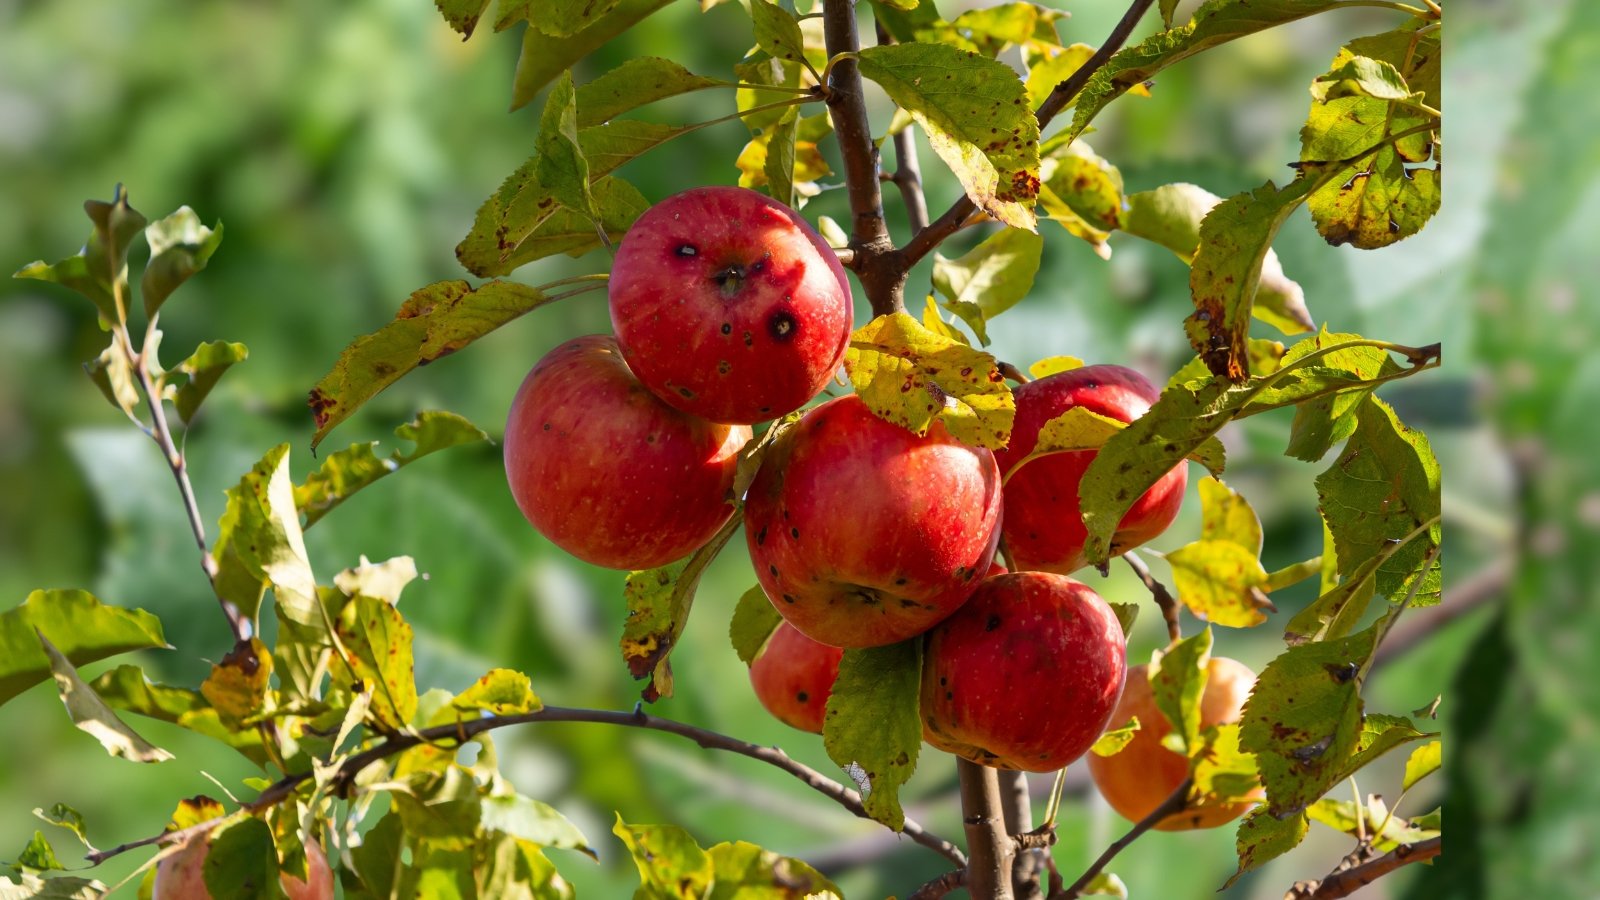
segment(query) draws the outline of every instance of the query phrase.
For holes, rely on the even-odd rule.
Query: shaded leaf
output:
[[[1005,228],[993,234],[961,257],[952,260],[936,253],[933,264],[933,285],[945,298],[943,305],[966,322],[984,345],[989,343],[985,327],[988,320],[1012,307],[1032,289],[1042,259],[1043,239],[1038,233],[1014,228]]]
[[[1238,828],[1236,842],[1239,868],[1224,885],[1223,889],[1230,887],[1244,874],[1293,849],[1304,839],[1308,829],[1306,814],[1297,812],[1282,818],[1275,817],[1266,807],[1259,807],[1248,814]]]
[[[1203,730],[1190,762],[1193,781],[1191,805],[1205,806],[1256,799],[1250,796],[1260,787],[1259,772],[1254,756],[1243,751],[1240,745],[1240,723],[1223,723]]]
[[[754,32],[757,45],[773,58],[798,63],[805,59],[804,42],[799,23],[794,14],[771,0],[751,0],[749,10],[754,26]]]
[[[613,830],[630,852],[640,874],[641,886],[634,896],[638,900],[702,900],[711,887],[714,876],[714,863],[685,829],[674,825],[627,825],[619,814]]]
[[[240,721],[261,712],[266,699],[272,667],[272,659],[265,645],[253,636],[240,642],[216,664],[200,687],[200,693],[228,726],[237,728]]]
[[[46,822],[72,831],[89,852],[97,852],[88,839],[86,826],[83,816],[75,809],[63,803],[57,802],[47,811],[37,807],[33,811],[34,815]]]
[[[141,403],[141,394],[136,380],[136,376],[126,354],[120,346],[120,338],[113,336],[111,344],[94,359],[83,364],[84,371],[106,399],[115,407],[120,409],[131,418],[137,419],[135,411]]]
[[[539,0],[527,4],[530,26],[552,36],[563,37],[576,33],[596,22],[618,5],[619,0]]]
[[[578,61],[606,44],[651,14],[666,6],[672,0],[620,0],[607,11],[570,34],[562,36],[553,35],[533,26],[524,30],[522,46],[514,76],[511,110],[515,111],[534,98],[543,88]],[[496,31],[503,29],[505,24],[497,23]]]
[[[1153,654],[1148,673],[1153,703],[1172,726],[1171,731],[1162,744],[1186,757],[1198,749],[1198,739],[1201,728],[1201,701],[1209,675],[1208,669],[1213,641],[1212,630],[1208,627]]]
[[[522,672],[503,668],[496,668],[489,671],[451,701],[451,705],[459,710],[483,710],[498,716],[523,714],[543,709],[543,703],[532,689],[530,678]],[[537,843],[550,843],[545,840]]]
[[[1273,374],[1279,370],[1286,351],[1282,342],[1251,338],[1248,343],[1249,369],[1253,377],[1262,377]],[[1194,390],[1213,377],[1202,358],[1195,356],[1170,377],[1168,385],[1187,385]]]
[[[589,187],[590,175],[588,163],[579,145],[575,90],[570,71],[562,73],[549,92],[541,115],[539,132],[535,144],[535,160],[534,177],[555,202],[590,219],[599,219],[599,213]]]
[[[40,632],[36,632],[38,642],[48,657],[51,672],[56,682],[59,695],[74,725],[100,742],[111,755],[137,762],[159,762],[173,758],[170,753],[147,742],[120,720],[88,684],[83,681],[70,661]]]
[[[696,75],[674,62],[658,57],[639,57],[630,60],[576,89],[577,116],[576,125],[581,128],[605,123],[620,114],[661,99],[714,87],[732,87],[732,82]]]
[[[1125,725],[1104,731],[1090,749],[1096,756],[1107,757],[1117,754],[1131,742],[1141,727],[1138,717],[1134,715]]]
[[[463,40],[470,38],[479,20],[488,7],[490,0],[435,0],[435,6],[450,27],[463,36]]]
[[[783,856],[750,843],[740,841],[717,844],[706,851],[712,862],[715,880],[707,900],[779,900],[792,897],[814,898],[818,900],[840,900],[842,895],[834,884],[814,868],[799,859]]]
[[[418,709],[412,650],[412,628],[401,616],[396,607],[381,599],[357,595],[343,608],[336,624],[337,633],[343,648],[346,669],[353,693],[372,692],[371,713],[382,728],[392,732],[407,726]]]
[[[855,331],[845,357],[845,368],[862,401],[879,417],[921,435],[938,418],[957,439],[972,445],[994,449],[1006,446],[1015,412],[1014,400],[992,356],[931,332],[908,314],[901,312],[878,317]]]
[[[201,343],[192,354],[180,364],[175,371],[184,375],[187,381],[176,387],[174,402],[180,418],[186,425],[192,421],[200,406],[223,375],[231,366],[248,359],[248,349],[243,343],[218,341]]]
[[[1319,576],[1321,572],[1322,562],[1321,556],[1289,565],[1268,574],[1267,582],[1263,589],[1267,594],[1277,591],[1310,578]]]
[[[755,108],[795,99],[795,90],[764,90],[757,86],[770,86],[794,89],[800,86],[802,68],[798,62],[774,58],[764,53],[758,53],[756,58],[748,62],[735,64],[734,70],[742,85],[749,85],[736,90],[736,107],[745,125],[753,132],[767,129],[780,120],[787,112],[787,108],[781,107],[752,112]]]
[[[541,846],[575,850],[594,858],[596,854],[581,831],[566,816],[546,803],[519,794],[511,793],[486,796],[482,802],[481,824],[484,829],[495,830]]]
[[[760,586],[756,585],[741,595],[731,619],[729,629],[730,639],[740,660],[748,666],[752,663],[773,632],[782,623],[782,617],[773,606]]]
[[[81,253],[52,265],[37,261],[18,271],[13,277],[58,283],[81,294],[95,304],[104,323],[116,323],[125,318],[126,308],[119,317],[115,296],[128,297],[127,253],[132,242],[148,223],[144,216],[128,205],[126,191],[118,184],[111,202],[90,200],[84,203],[84,209],[95,227]]]
[[[123,665],[103,673],[90,684],[104,702],[117,709],[168,722],[219,741],[233,748],[258,765],[265,765],[269,758],[259,730],[251,727],[236,731],[222,723],[219,713],[195,690],[150,682],[137,666]]]
[[[36,830],[32,838],[15,860],[15,866],[23,871],[38,873],[61,870],[65,868],[60,862],[50,844],[41,831]]]
[[[1131,603],[1124,603],[1108,602],[1107,604],[1112,610],[1119,623],[1125,642],[1131,633],[1141,607],[1137,604]]]
[[[313,449],[333,429],[372,397],[416,367],[455,352],[510,321],[550,301],[545,293],[523,285],[493,281],[474,289],[464,281],[437,282],[413,293],[402,305],[393,321],[378,331],[355,339],[341,352],[331,371],[311,390],[309,401],[317,427],[312,443]]]
[[[635,680],[650,679],[642,695],[650,702],[673,693],[668,657],[682,633],[703,571],[728,542],[741,520],[735,515],[708,542],[687,559],[654,569],[629,572],[625,585],[624,597],[628,611],[620,644],[624,660]]]
[[[846,649],[840,662],[838,675],[826,705],[823,727],[824,747],[830,759],[850,773],[860,789],[863,805],[872,818],[899,832],[905,823],[897,792],[914,772],[922,740],[922,727],[919,710],[922,657],[920,640],[914,639],[891,645],[864,649]]]
[[[394,433],[399,440],[414,442],[415,446],[409,454],[398,449],[381,459],[373,452],[376,442],[358,443],[328,456],[316,471],[308,475],[304,483],[294,487],[294,504],[305,516],[304,528],[309,528],[354,493],[409,464],[434,452],[466,444],[489,441],[488,435],[461,416],[446,411],[423,411],[411,422],[398,427]]]
[[[1036,222],[1032,207],[1039,193],[1038,124],[1027,102],[1027,92],[1015,72],[1006,64],[946,45],[918,43],[870,47],[860,50],[859,63],[861,74],[879,84],[896,104],[910,113],[928,136],[930,145],[960,181],[968,197],[980,209],[1007,225],[1033,231]]]
[[[205,885],[213,897],[238,898],[242,900],[274,900],[282,895],[279,879],[279,861],[271,828],[265,821],[252,817],[244,817],[233,823],[226,825],[214,832],[202,868]]]
[[[0,705],[33,685],[51,677],[51,661],[39,641],[39,634],[46,636],[72,664],[82,665],[128,651],[167,647],[160,620],[141,609],[129,610],[103,604],[89,592],[73,590],[34,590],[19,606],[0,614]]]
[[[189,278],[204,269],[222,240],[223,228],[219,221],[214,229],[205,227],[192,209],[185,205],[167,217],[149,225],[143,230],[150,249],[150,259],[144,270],[141,282],[141,293],[146,314],[152,316],[158,311],[168,297]]]

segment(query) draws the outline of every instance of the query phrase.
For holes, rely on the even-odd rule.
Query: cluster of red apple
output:
[[[1082,756],[1115,717],[1138,714],[1147,725],[1136,745],[1101,763],[1137,756],[1140,745],[1185,761],[1159,745],[1161,717],[1149,703],[1127,710],[1125,636],[1111,608],[1089,587],[1066,576],[1086,564],[1077,488],[1093,450],[1028,458],[1045,423],[1077,406],[1127,423],[1145,412],[1159,393],[1142,375],[1120,366],[1094,365],[1061,372],[1018,387],[1011,443],[998,453],[958,442],[937,422],[922,437],[877,417],[853,394],[816,405],[770,446],[744,499],[742,528],[761,587],[783,619],[749,672],[757,695],[774,716],[798,728],[818,732],[843,649],[880,646],[926,635],[921,706],[926,741],[941,749],[995,767],[1051,772]],[[709,540],[728,521],[739,451],[752,437],[750,425],[784,416],[812,400],[836,373],[848,344],[853,312],[848,282],[835,254],[795,211],[752,190],[708,186],[659,202],[636,221],[618,248],[608,286],[614,335],[575,338],[550,352],[532,369],[513,402],[503,448],[511,491],[534,528],[578,558],[615,569],[646,569],[681,558]],[[1179,465],[1145,493],[1121,521],[1113,545],[1124,551],[1157,536],[1174,520],[1184,495],[1187,471]],[[993,561],[1000,540],[1021,572],[1008,573]],[[1183,770],[1163,790],[1143,789],[1151,809],[1184,777]]]

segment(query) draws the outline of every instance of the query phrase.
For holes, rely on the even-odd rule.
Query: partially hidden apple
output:
[[[820,734],[822,730],[825,707],[838,673],[839,664],[844,650],[811,640],[785,620],[779,624],[750,666],[749,674],[755,694],[769,713],[791,727]]]
[[[163,858],[157,865],[152,894],[153,900],[211,900],[212,895],[204,882],[204,864],[210,850],[210,840],[208,836],[191,840],[173,855]],[[307,863],[307,880],[302,880],[286,872],[279,873],[280,886],[289,900],[331,900],[335,895],[333,873],[321,845],[313,841],[305,844]]]
[[[990,451],[959,443],[936,421],[923,437],[876,417],[858,397],[850,394],[813,408],[771,447],[746,497],[743,522],[749,553],[761,585],[779,613],[806,636],[832,646],[855,648],[891,644],[924,632],[960,607],[992,563],[998,537],[1001,503],[999,473]]]
[[[735,187],[702,187],[674,195],[649,208],[629,229],[615,255],[608,285],[610,315],[623,355],[640,380],[671,406],[715,422],[747,424],[777,418],[803,406],[833,378],[848,344],[853,312],[848,279],[835,254],[805,220],[787,206],[753,190]]]
[[[1108,724],[1119,728],[1135,715],[1141,724],[1130,742],[1110,757],[1090,756],[1089,771],[1102,796],[1117,812],[1132,821],[1142,820],[1166,799],[1188,776],[1188,761],[1183,755],[1163,747],[1160,740],[1171,731],[1171,725],[1155,704],[1146,664],[1130,669],[1124,693]],[[1239,720],[1256,676],[1246,665],[1230,658],[1213,656],[1209,661],[1207,683],[1200,702],[1200,729]],[[1195,806],[1165,818],[1155,828],[1171,831],[1218,827],[1237,818],[1254,805],[1251,801]],[[1249,797],[1264,798],[1264,791],[1258,787]]]
[[[1045,772],[1059,769],[1086,753],[1110,722],[1126,676],[1125,638],[1120,624],[1110,607],[1088,586],[1064,576],[1040,572],[1022,572],[986,578],[963,607],[927,634],[921,688],[924,739],[934,747],[992,768]]]
[[[665,405],[631,374],[611,336],[576,337],[551,351],[529,373],[512,402],[505,433],[504,458],[510,490],[523,514],[540,533],[572,555],[596,565],[619,569],[647,569],[679,559],[705,543],[734,513],[729,498],[740,448],[752,437],[749,427],[712,424]]]
[[[1022,463],[1035,448],[1041,427],[1076,406],[1127,423],[1143,415],[1160,395],[1158,389],[1135,370],[1115,365],[1092,365],[1064,371],[1024,384],[1014,390],[1016,414],[1008,447],[996,452],[997,462],[1008,476],[1005,486],[1004,543],[1018,569],[1069,574],[1087,564],[1084,552],[1087,535],[1081,516],[1079,487],[1082,477],[1098,451],[1090,450],[1052,454]],[[1141,545],[1161,534],[1178,515],[1187,482],[1187,463],[1178,464],[1138,498],[1119,523],[1111,541],[1114,555]]]

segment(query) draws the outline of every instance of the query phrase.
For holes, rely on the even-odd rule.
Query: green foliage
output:
[[[71,664],[82,665],[125,652],[167,646],[159,619],[143,610],[127,610],[105,605],[88,592],[73,590],[40,590],[31,592],[19,606],[0,614],[0,705],[8,701],[24,690],[50,677],[52,664],[39,639],[45,636]]]
[[[990,344],[985,326],[988,319],[1009,309],[1022,299],[1031,287],[1038,272],[1043,249],[1043,239],[1038,233],[1007,227],[996,232],[966,254],[954,260],[935,255],[932,284],[945,298],[942,305],[965,321],[984,346]]]
[[[1280,818],[1271,813],[1267,807],[1258,807],[1246,816],[1237,832],[1237,848],[1239,867],[1233,876],[1224,884],[1224,888],[1232,886],[1242,875],[1291,850],[1303,840],[1308,830],[1308,821],[1304,813],[1296,813]]]
[[[151,682],[137,666],[123,665],[101,674],[90,684],[94,691],[105,702],[114,708],[167,722],[219,741],[233,748],[258,765],[265,766],[268,756],[260,731],[253,728],[237,729],[223,723],[221,716],[198,691]]]
[[[213,897],[235,897],[244,900],[273,900],[284,896],[279,880],[279,866],[272,831],[265,821],[251,817],[243,817],[218,829],[214,834],[203,865],[204,883]]]
[[[112,710],[79,675],[75,667],[42,633],[38,633],[38,640],[48,658],[51,672],[56,682],[59,695],[74,725],[100,742],[110,755],[138,762],[160,762],[173,758],[170,753],[147,742],[118,718]]]
[[[1230,627],[1250,627],[1265,621],[1264,594],[1272,588],[1271,579],[1259,560],[1263,541],[1261,523],[1247,500],[1217,479],[1207,477],[1198,484],[1202,510],[1201,538],[1166,555],[1167,562],[1172,566],[1178,599],[1198,616],[1212,623]]]
[[[1129,744],[1141,728],[1141,724],[1137,716],[1132,716],[1125,725],[1106,729],[1091,747],[1091,751],[1097,756],[1104,757],[1114,756]]]
[[[174,370],[187,378],[186,382],[176,386],[173,401],[180,418],[186,424],[192,422],[201,404],[225,373],[234,365],[248,359],[248,349],[244,344],[235,342],[211,341],[202,344]]]
[[[715,87],[733,87],[732,82],[696,75],[674,62],[658,57],[639,57],[630,60],[576,89],[576,124],[580,129],[603,124],[626,112],[661,99]]]
[[[748,666],[752,663],[773,632],[783,620],[758,583],[741,595],[730,622],[729,635],[738,658]]]
[[[1259,771],[1254,755],[1246,752],[1240,747],[1240,725],[1236,723],[1223,723],[1203,730],[1190,758],[1193,787],[1191,793],[1191,803],[1198,805],[1209,805],[1250,799],[1250,795],[1259,786]]]
[[[936,418],[958,439],[978,447],[1001,448],[1008,442],[1016,404],[993,357],[952,338],[943,337],[927,329],[906,313],[898,312],[876,318],[853,333],[844,364],[858,395],[877,416],[921,435]]]
[[[1172,726],[1172,730],[1163,740],[1163,745],[1186,756],[1192,756],[1199,747],[1201,702],[1208,679],[1213,637],[1212,630],[1208,627],[1190,637],[1179,641],[1154,655],[1148,671],[1153,702]]]
[[[639,870],[641,885],[635,896],[636,900],[698,900],[710,889],[714,874],[714,863],[685,829],[670,825],[627,825],[619,814],[613,831],[626,846]]]
[[[145,217],[129,206],[125,192],[119,184],[112,202],[86,201],[83,207],[95,226],[81,253],[51,265],[38,260],[18,271],[13,277],[53,282],[75,291],[95,304],[103,323],[117,323],[125,317],[128,281],[127,258],[132,241],[147,224]]]
[[[620,0],[614,3],[608,2],[590,5],[594,9],[609,7],[606,11],[570,33],[557,34],[545,29],[553,26],[533,17],[523,34],[522,46],[514,77],[511,110],[515,111],[527,103],[552,81],[579,60],[603,46],[645,18],[668,4],[671,0]],[[571,7],[576,5],[563,0],[548,7]],[[502,22],[497,24],[497,30],[502,29],[505,15],[502,11]]]
[[[734,515],[704,546],[685,560],[649,570],[631,572],[628,576],[624,596],[628,612],[620,645],[623,658],[635,679],[649,679],[642,695],[652,703],[659,697],[673,695],[673,683],[669,656],[682,633],[704,570],[728,542],[740,522],[739,515]]]
[[[1057,222],[1070,234],[1088,242],[1102,258],[1109,257],[1110,249],[1106,242],[1110,232],[1122,226],[1126,204],[1121,173],[1117,168],[1094,152],[1083,140],[1066,141],[1057,137],[1042,144],[1040,203],[1049,218]]]
[[[96,850],[87,838],[87,828],[83,815],[67,804],[57,802],[47,811],[38,808],[34,809],[34,815],[44,821],[71,831],[90,853]]]
[[[496,668],[487,673],[451,701],[453,707],[461,711],[482,710],[498,716],[530,713],[543,708],[543,703],[533,691],[529,677],[521,672],[502,668]]]
[[[394,435],[401,440],[413,442],[416,446],[409,454],[397,449],[381,459],[372,451],[377,442],[355,444],[329,455],[317,470],[294,488],[294,504],[305,516],[304,528],[309,528],[334,508],[358,491],[427,455],[451,447],[490,440],[488,434],[461,417],[445,411],[424,411],[414,420],[397,428]]]
[[[791,857],[786,857],[744,841],[722,843],[711,847],[708,853],[713,865],[715,879],[707,900],[780,900],[798,895],[819,900],[837,900],[843,896],[835,885],[818,871],[802,861]]]
[[[839,673],[826,706],[823,731],[824,746],[830,758],[850,773],[861,793],[863,806],[871,817],[897,831],[904,827],[904,815],[897,793],[915,769],[922,742],[922,726],[919,709],[922,660],[921,640],[913,639],[889,646],[846,650],[839,664]]]
[[[153,317],[168,297],[189,278],[204,269],[222,240],[223,230],[220,222],[213,228],[205,228],[194,211],[185,205],[169,216],[150,224],[144,231],[150,250],[150,259],[144,270],[141,282],[141,293],[146,314]]]

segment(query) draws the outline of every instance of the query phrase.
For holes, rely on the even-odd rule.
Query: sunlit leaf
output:
[[[189,278],[204,269],[222,240],[223,230],[220,222],[213,228],[206,228],[192,209],[184,205],[167,217],[150,224],[144,231],[150,250],[150,259],[145,268],[141,282],[141,294],[147,315],[154,315],[169,296]]]
[[[1196,749],[1201,726],[1201,701],[1209,675],[1209,665],[1213,640],[1212,630],[1208,627],[1153,655],[1148,674],[1152,699],[1157,708],[1173,727],[1163,745],[1188,757]]]
[[[1254,756],[1243,751],[1240,745],[1240,725],[1236,723],[1224,723],[1204,729],[1201,733],[1199,743],[1191,757],[1191,770],[1193,781],[1191,804],[1195,806],[1209,806],[1260,798],[1251,796],[1260,787],[1259,772]]]
[[[104,702],[117,709],[175,724],[194,732],[219,741],[233,748],[258,765],[265,765],[268,759],[260,730],[252,727],[236,730],[223,724],[220,716],[198,691],[151,682],[137,666],[123,665],[103,673],[90,684]]]
[[[1434,740],[1414,749],[1407,760],[1402,787],[1402,791],[1409,791],[1411,787],[1424,778],[1442,768],[1442,742]]]
[[[620,119],[579,131],[578,144],[589,164],[590,193],[598,212],[598,221],[558,204],[548,189],[534,176],[540,157],[533,157],[520,166],[479,209],[471,230],[456,247],[457,260],[473,274],[486,277],[504,275],[529,262],[558,254],[578,256],[603,246],[599,233],[601,226],[612,243],[620,241],[631,224],[650,205],[633,185],[605,173],[667,140],[693,130],[695,126],[671,126]],[[499,282],[479,286],[484,290]]]
[[[1007,443],[1015,413],[1015,403],[993,357],[926,329],[908,314],[901,312],[877,317],[853,333],[844,364],[858,395],[877,416],[921,435],[938,418],[958,440],[980,447],[1001,448]]]
[[[313,447],[369,399],[416,367],[426,364],[458,350],[512,320],[550,301],[545,293],[524,285],[493,281],[474,289],[465,281],[436,282],[413,293],[402,305],[393,321],[376,332],[355,339],[341,353],[330,372],[311,390],[309,402],[317,424]]]
[[[86,823],[81,813],[72,807],[58,801],[47,811],[41,808],[35,808],[33,812],[35,816],[51,824],[71,830],[89,852],[97,852],[88,839]]]
[[[135,373],[121,344],[121,339],[114,336],[110,345],[95,358],[83,364],[84,371],[108,402],[120,409],[131,418],[137,418],[136,412],[142,397]]]
[[[67,876],[46,879],[29,873],[21,873],[15,881],[7,874],[0,874],[0,898],[7,900],[98,900],[108,892],[108,887],[100,881]]]
[[[1036,54],[1025,54],[1028,64],[1028,71],[1025,83],[1030,108],[1037,109],[1058,84],[1066,80],[1092,56],[1095,48],[1084,43],[1076,43],[1060,48],[1044,48]]]
[[[1363,96],[1384,100],[1406,100],[1414,96],[1404,77],[1390,62],[1362,56],[1342,54],[1329,71],[1312,82],[1311,92],[1314,99],[1323,102],[1347,96]]]
[[[174,402],[180,418],[186,424],[192,421],[202,403],[226,371],[234,365],[248,358],[248,349],[244,344],[235,342],[213,341],[200,344],[190,356],[178,365],[174,371],[185,376],[186,381],[176,387]]]
[[[224,723],[236,727],[240,721],[261,711],[267,695],[272,667],[271,655],[260,640],[253,636],[236,644],[234,648],[212,667],[210,674],[201,685],[200,692],[205,699],[218,713]]]
[[[1198,617],[1217,625],[1239,628],[1253,627],[1267,619],[1257,594],[1264,591],[1268,578],[1257,555],[1239,544],[1229,540],[1201,540],[1192,542],[1169,553],[1166,558],[1173,570],[1175,591],[1179,600]]]
[[[514,77],[511,109],[515,111],[534,98],[544,87],[577,62],[668,4],[672,0],[621,0],[613,5],[605,1],[611,8],[568,35],[554,35],[533,27],[526,27]],[[507,24],[497,23],[496,30],[502,30]]]
[[[1124,725],[1106,730],[1089,749],[1097,756],[1108,757],[1117,754],[1131,742],[1141,727],[1138,717],[1134,716]]]
[[[966,322],[984,345],[989,344],[985,326],[988,320],[1012,307],[1031,290],[1040,267],[1044,240],[1038,233],[1014,228],[1006,228],[996,232],[961,257],[952,260],[936,253],[933,265],[933,285],[944,297],[943,305]]]
[[[370,691],[372,696],[371,713],[382,727],[393,732],[409,724],[417,709],[417,698],[412,651],[412,628],[401,616],[396,607],[381,599],[357,595],[343,608],[336,624],[337,633],[345,652],[346,681],[361,685],[351,689],[356,693]]]
[[[512,793],[487,796],[482,801],[481,824],[483,828],[495,830],[541,846],[577,850],[595,858],[595,853],[580,829],[559,811],[547,804],[519,794]]]
[[[831,760],[850,771],[861,790],[863,805],[871,817],[898,832],[904,825],[904,816],[897,793],[914,771],[922,741],[922,726],[919,711],[922,657],[920,640],[914,639],[891,645],[864,649],[847,649],[841,659],[838,676],[826,705],[823,728],[824,747]]]
[[[756,585],[743,594],[737,604],[729,626],[730,639],[738,656],[747,666],[751,664],[775,629],[781,624],[782,619],[760,586]]]
[[[801,860],[783,856],[750,843],[740,841],[717,844],[706,851],[712,862],[715,880],[707,900],[777,900],[790,897],[801,897],[818,900],[839,900],[843,896],[835,885],[819,872]]]
[[[1129,895],[1127,886],[1119,876],[1112,872],[1102,871],[1096,874],[1084,887],[1081,892],[1084,895],[1109,896],[1122,900],[1128,900]]]
[[[1264,542],[1260,521],[1247,499],[1215,477],[1201,478],[1198,486],[1202,515],[1201,540],[1231,541],[1255,555],[1260,553]]]
[[[1304,813],[1297,812],[1282,818],[1275,816],[1265,807],[1258,807],[1241,822],[1237,832],[1236,845],[1240,867],[1223,886],[1223,890],[1231,886],[1244,874],[1293,849],[1304,839],[1308,829],[1308,820]]]
[[[637,57],[627,62],[576,89],[577,125],[581,128],[606,123],[620,114],[661,99],[714,87],[732,87],[732,82],[696,75],[674,62],[658,57]]]
[[[1041,379],[1060,372],[1082,367],[1084,363],[1082,359],[1071,356],[1051,356],[1037,361],[1029,366],[1028,371],[1031,376],[1036,379]]]
[[[460,710],[483,710],[498,716],[530,713],[543,708],[543,703],[532,689],[529,677],[525,673],[503,668],[496,668],[489,671],[451,701],[451,705]]]
[[[1120,172],[1080,140],[1068,142],[1053,138],[1042,147],[1040,203],[1050,218],[1058,222],[1071,234],[1089,242],[1103,258],[1110,252],[1105,242],[1111,232],[1121,226],[1124,209],[1123,184]]]
[[[490,0],[435,0],[435,5],[448,25],[463,36],[463,40],[470,38],[483,14],[489,5]]]
[[[613,830],[630,852],[640,874],[641,886],[634,896],[639,900],[703,900],[714,879],[714,863],[685,829],[674,825],[627,825],[619,814]]]
[[[630,572],[625,583],[624,598],[628,611],[620,644],[624,660],[635,680],[650,679],[643,694],[648,702],[672,694],[669,656],[683,632],[703,570],[724,547],[736,529],[740,519],[734,515],[709,542],[686,559],[654,569]]]
[[[1007,64],[941,44],[898,44],[864,48],[858,57],[861,74],[879,84],[896,104],[910,112],[927,136],[932,148],[955,174],[972,202],[980,209],[1007,225],[1033,231],[1036,222],[1032,207],[1039,193],[1038,127],[1022,82]]]
[[[1340,781],[1350,777],[1370,763],[1398,747],[1439,736],[1434,732],[1422,732],[1409,718],[1373,713],[1363,716],[1354,752],[1344,763],[1334,782]]]
[[[111,755],[137,762],[159,762],[173,758],[170,753],[147,742],[118,718],[113,711],[78,674],[72,663],[40,632],[36,632],[38,642],[48,657],[51,672],[56,682],[59,695],[74,725],[100,742]]]
[[[781,107],[752,112],[755,108],[795,99],[796,95],[794,89],[800,86],[802,68],[798,62],[775,58],[760,52],[754,60],[733,65],[742,86],[736,92],[736,106],[745,125],[754,132],[769,128],[787,113],[787,108]],[[756,86],[769,86],[787,88],[784,90],[764,90]]]
[[[65,868],[60,862],[50,844],[41,831],[35,830],[33,837],[15,859],[15,866],[25,872],[41,873],[61,870]]]
[[[408,556],[400,556],[378,563],[372,563],[363,554],[358,565],[342,571],[334,576],[334,582],[339,591],[349,597],[364,595],[396,604],[403,589],[418,577],[414,559]]]
[[[794,14],[771,0],[751,0],[749,7],[758,46],[773,58],[797,63],[805,59],[804,44],[799,23]]]
[[[394,433],[399,440],[414,442],[415,446],[409,454],[397,449],[381,459],[373,452],[377,442],[358,443],[332,454],[294,490],[295,505],[305,516],[304,528],[308,528],[353,494],[406,465],[437,451],[466,444],[489,441],[488,435],[461,416],[445,411],[423,411],[411,422],[398,427]]]
[[[591,194],[589,165],[579,144],[575,90],[569,70],[558,78],[547,95],[535,144],[535,162],[534,177],[556,203],[592,219],[599,219],[599,211]]]
[[[128,610],[106,605],[87,592],[74,590],[35,590],[19,606],[0,614],[0,705],[52,675],[50,659],[38,641],[40,633],[49,639],[69,661],[78,666],[137,649],[167,648],[160,620],[141,609]]]

